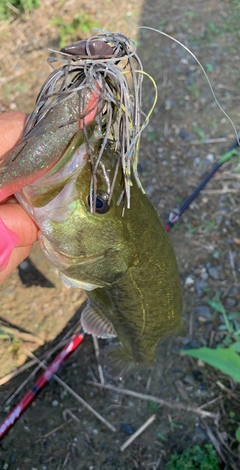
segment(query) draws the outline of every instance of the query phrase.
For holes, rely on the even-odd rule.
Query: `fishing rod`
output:
[[[84,338],[84,332],[82,328],[69,343],[65,346],[31,388],[19,402],[6,418],[0,426],[0,440],[4,437],[18,419],[23,413],[46,383],[52,378],[62,363],[82,342]],[[179,209],[175,209],[170,213],[168,221],[165,227],[169,232],[173,225],[178,222],[183,213],[190,205],[211,178],[226,161],[230,160],[235,153],[236,148],[239,147],[238,141],[236,140],[224,155],[220,159],[218,162],[194,190],[190,196],[183,202]]]
[[[168,221],[165,228],[168,233],[173,226],[173,225],[178,222],[182,214],[186,210],[212,177],[226,161],[230,160],[235,153],[236,148],[240,146],[237,139],[220,159],[208,174],[204,178],[200,183],[194,190],[192,193],[183,203],[178,209],[174,209],[169,215]]]
[[[0,426],[0,440],[3,438],[29,405],[34,399],[38,393],[44,386],[53,376],[63,362],[82,342],[84,338],[84,332],[82,328],[69,342],[60,352],[30,389],[9,414]]]

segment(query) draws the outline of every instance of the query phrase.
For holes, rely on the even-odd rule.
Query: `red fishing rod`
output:
[[[76,335],[63,349],[57,356],[52,363],[51,363],[33,386],[19,402],[17,405],[7,417],[0,426],[0,440],[2,439],[33,400],[38,393],[51,378],[55,373],[63,362],[82,342],[84,338],[84,332],[82,328]],[[221,158],[219,161],[206,176],[179,208],[174,210],[170,213],[167,225],[165,227],[168,232],[171,228],[177,221],[178,223],[180,217],[183,213],[190,205],[207,183],[223,164],[235,155],[236,148],[239,147],[238,141],[236,140],[225,154]]]
[[[68,344],[67,344],[46,369],[45,371],[39,378],[32,387],[19,402],[6,418],[0,426],[0,440],[2,439],[33,400],[38,393],[51,378],[56,372],[65,359],[81,344],[84,338],[84,332],[82,328]]]

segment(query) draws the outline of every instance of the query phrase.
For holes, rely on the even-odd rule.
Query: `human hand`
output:
[[[29,254],[32,248],[32,244],[37,240],[37,236],[38,228],[34,222],[24,210],[17,202],[13,196],[8,198],[0,203],[0,285],[8,276]],[[0,115],[0,165],[1,163],[1,156],[10,150],[16,145],[22,134],[27,116],[23,113],[17,112],[9,112]]]

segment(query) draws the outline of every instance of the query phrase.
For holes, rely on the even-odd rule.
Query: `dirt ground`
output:
[[[217,329],[224,319],[209,308],[208,301],[218,293],[228,313],[240,311],[239,286],[240,281],[239,228],[240,220],[239,211],[240,165],[236,157],[221,169],[193,203],[170,234],[177,257],[183,290],[185,334],[164,340],[159,345],[156,368],[125,373],[121,379],[112,377],[110,369],[104,368],[105,381],[119,390],[102,389],[89,383],[99,381],[94,348],[90,337],[68,358],[57,375],[117,429],[115,433],[101,422],[54,380],[50,381],[0,444],[0,468],[15,470],[53,470],[62,469],[103,470],[163,469],[171,454],[184,451],[189,446],[211,442],[218,452],[220,469],[240,469],[240,454],[234,431],[240,424],[240,387],[229,378],[209,366],[181,354],[181,350],[209,345],[215,347],[226,334]],[[206,69],[218,99],[239,131],[240,127],[239,97],[239,30],[240,10],[238,2],[233,0],[189,1],[146,0],[145,5],[137,0],[131,2],[106,0],[84,2],[80,0],[60,2],[43,0],[41,9],[22,20],[18,19],[8,25],[0,23],[0,55],[1,111],[14,110],[31,111],[40,86],[50,70],[46,62],[48,56],[47,47],[58,48],[59,33],[56,27],[51,26],[49,20],[60,14],[69,23],[75,14],[85,12],[105,30],[126,32],[139,24],[161,29],[186,45],[196,55]],[[177,44],[150,30],[140,29],[126,33],[137,41],[137,50],[146,71],[154,77],[158,87],[159,99],[149,125],[143,135],[140,152],[140,176],[147,194],[166,223],[169,211],[179,206],[235,140],[234,129],[217,106],[205,77],[193,57]],[[41,359],[53,349],[77,323],[85,296],[81,291],[65,288],[36,245],[31,255],[0,288],[0,332],[0,377],[4,376],[24,364],[31,350]],[[1,422],[40,374],[34,373],[27,385],[10,401],[10,397],[29,376],[32,367],[0,387]],[[123,452],[120,447],[134,431],[153,415],[157,415],[151,425]],[[168,403],[157,405],[150,399],[142,399],[121,393],[121,388],[160,398]],[[143,106],[147,110],[153,101],[153,89],[147,79],[144,83]],[[213,414],[209,417],[203,416],[206,410]],[[32,335],[27,341],[24,332]]]

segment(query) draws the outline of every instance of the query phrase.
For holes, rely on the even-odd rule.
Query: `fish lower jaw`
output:
[[[61,279],[64,285],[68,288],[81,288],[85,290],[90,291],[100,287],[102,286],[100,286],[86,282],[80,280],[74,279],[72,279],[63,274],[62,272],[58,271],[59,276]]]
[[[38,236],[38,240],[42,251],[49,262],[57,269],[59,277],[60,277],[64,285],[68,288],[81,288],[85,290],[90,291],[103,286],[93,284],[91,283],[76,279],[73,279],[62,273],[62,270],[66,270],[72,265],[71,259],[55,250],[53,246],[49,240],[45,237],[43,233],[39,229]]]

